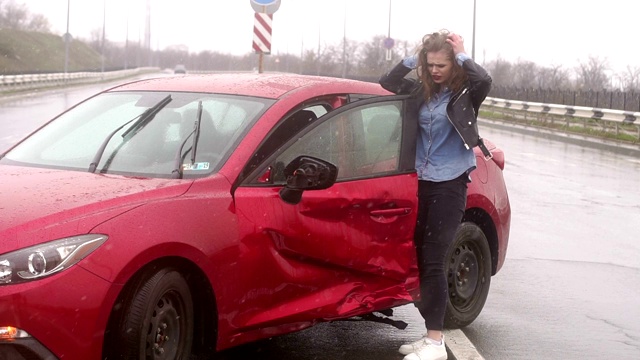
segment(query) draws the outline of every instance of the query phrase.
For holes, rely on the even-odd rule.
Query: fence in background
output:
[[[602,90],[603,91],[585,90],[567,90],[522,88],[499,86],[494,85],[489,95],[496,98],[506,98],[528,102],[548,103],[566,105],[609,109],[613,109],[636,112],[640,110],[640,92],[631,91],[627,92]]]

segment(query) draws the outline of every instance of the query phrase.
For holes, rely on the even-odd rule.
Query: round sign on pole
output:
[[[383,42],[383,47],[388,50],[393,48],[394,44],[394,40],[392,38],[388,37],[389,38],[385,38]]]
[[[251,5],[255,12],[260,13],[272,14],[276,12],[280,6],[281,0],[250,0]]]

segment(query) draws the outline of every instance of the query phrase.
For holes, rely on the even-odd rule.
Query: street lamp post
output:
[[[105,59],[103,58],[105,57],[104,52],[105,42],[106,12],[106,0],[103,0],[103,27],[102,31],[101,52],[101,72],[104,76]]]
[[[346,0],[345,1],[345,7],[343,25],[343,50],[342,59],[343,63],[342,70],[342,78],[346,78],[346,70],[347,66],[346,55],[346,27],[347,9],[347,5]]]
[[[68,70],[69,45],[70,40],[69,27],[69,18],[70,0],[68,0],[67,13],[67,17],[66,32],[64,36],[65,44],[65,58],[64,69],[64,73],[67,74]]]
[[[473,13],[473,21],[472,40],[472,52],[471,57],[475,60],[475,44],[476,24],[476,0],[474,0]]]
[[[129,18],[127,14],[126,21],[126,37],[125,42],[124,61],[124,69],[127,70],[128,68],[128,57],[129,37]]]

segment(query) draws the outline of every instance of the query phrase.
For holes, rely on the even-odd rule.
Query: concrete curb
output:
[[[443,331],[445,338],[445,343],[448,355],[448,360],[484,360],[484,357],[479,353],[475,347],[462,331],[458,329],[454,330],[445,330]]]

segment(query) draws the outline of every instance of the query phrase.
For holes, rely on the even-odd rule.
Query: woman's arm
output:
[[[415,57],[412,56],[404,59],[395,66],[387,73],[382,76],[379,81],[380,84],[383,88],[396,94],[409,94],[417,82],[412,79],[405,78],[405,76],[411,72],[415,66]]]
[[[484,68],[478,64],[470,57],[465,53],[463,38],[457,34],[451,34],[446,41],[452,46],[456,60],[463,68],[465,71],[469,80],[471,96],[473,105],[477,112],[481,104],[488,94],[491,88],[492,80],[490,76]]]

